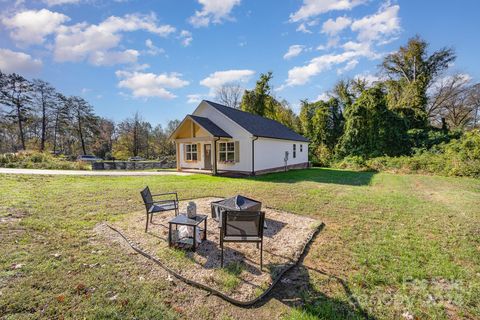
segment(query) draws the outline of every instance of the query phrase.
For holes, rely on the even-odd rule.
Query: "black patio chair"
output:
[[[173,192],[157,194],[152,195],[148,186],[140,192],[145,206],[147,215],[145,232],[149,231],[148,230],[149,219],[151,224],[155,213],[170,211],[175,211],[175,215],[178,215],[179,211],[178,203],[179,203],[177,192]],[[153,198],[162,198],[160,201]]]
[[[262,272],[263,266],[263,229],[265,216],[265,212],[261,211],[227,211],[222,212],[222,225],[220,233],[221,259],[221,267],[223,267],[224,257],[224,242],[232,242],[241,243],[252,242],[257,244],[258,249],[260,245],[260,269]]]

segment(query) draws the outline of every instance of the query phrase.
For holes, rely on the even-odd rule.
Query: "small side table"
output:
[[[197,246],[196,240],[197,228],[204,221],[203,237],[203,241],[207,239],[207,215],[197,215],[192,218],[188,218],[186,214],[179,214],[169,221],[169,239],[168,237],[170,247],[178,243],[179,242],[173,243],[172,238],[172,228],[174,224],[177,230],[178,229],[178,225],[182,225],[186,226],[193,227],[193,242],[191,248],[195,253]]]

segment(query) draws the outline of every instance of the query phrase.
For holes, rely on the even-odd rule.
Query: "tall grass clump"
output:
[[[64,156],[54,156],[46,152],[30,151],[21,151],[23,152],[0,154],[0,167],[9,168],[18,168],[41,169],[51,169],[74,170],[91,170],[91,165],[84,162],[76,161],[68,161]]]

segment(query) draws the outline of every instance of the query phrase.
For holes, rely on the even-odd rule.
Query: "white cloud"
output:
[[[401,30],[400,23],[400,17],[399,19],[398,14],[400,7],[397,5],[390,6],[386,5],[381,7],[377,13],[362,18],[354,21],[351,26],[351,30],[358,33],[357,39],[360,41],[385,41],[385,38],[396,34]]]
[[[80,61],[87,60],[92,63],[98,65],[112,65],[107,61],[110,59],[115,63],[132,63],[137,61],[138,51],[134,50],[116,51],[115,48],[117,48],[122,38],[122,32],[130,32],[140,30],[144,30],[159,36],[165,37],[175,31],[175,28],[169,25],[157,25],[155,15],[146,15],[130,14],[123,17],[112,16],[97,25],[89,25],[85,23],[81,23],[70,26],[63,26],[59,28],[55,39],[54,52],[54,57],[56,61]]]
[[[8,49],[0,49],[0,69],[2,72],[9,73],[32,74],[37,72],[41,69],[42,65],[42,61],[34,58],[26,53],[13,51]]]
[[[122,51],[96,51],[91,54],[89,58],[89,62],[94,65],[99,66],[110,66],[118,64],[128,64],[135,63],[140,53],[137,50],[129,49]]]
[[[316,26],[319,22],[318,18],[307,22],[303,22],[297,27],[296,31],[302,32],[305,33],[311,33],[313,32],[309,29],[307,28],[311,27]]]
[[[359,56],[362,56],[371,59],[377,59],[381,57],[382,55],[377,53],[372,50],[372,47],[370,43],[366,42],[359,42],[349,41],[347,42],[341,46],[345,51],[349,51],[358,53]]]
[[[197,104],[201,102],[202,101],[203,95],[201,94],[190,94],[188,95],[187,96],[187,103],[192,104]]]
[[[350,18],[346,17],[338,17],[336,20],[330,19],[323,23],[322,29],[322,33],[328,34],[330,36],[334,36],[346,28],[351,25],[352,21]]]
[[[309,63],[303,66],[298,66],[289,70],[287,79],[284,85],[280,86],[277,90],[281,90],[289,86],[297,86],[305,84],[309,81],[311,77],[315,76],[323,72],[331,69],[335,66],[339,66],[345,64],[345,68],[352,68],[356,66],[356,62],[352,62],[361,57],[365,57],[370,59],[374,59],[378,56],[373,52],[368,44],[360,44],[352,42],[349,42],[343,46],[345,51],[337,54],[335,53],[321,55],[309,61]]]
[[[344,67],[337,69],[337,74],[339,74],[339,75],[352,70],[358,65],[359,61],[355,59],[348,61],[347,63]]]
[[[218,24],[225,20],[231,20],[230,13],[232,11],[233,7],[240,4],[240,0],[197,0],[203,6],[201,11],[195,11],[194,16],[190,17],[189,21],[193,26],[198,27],[205,27],[212,23]]]
[[[312,33],[312,31],[308,29],[305,23],[302,23],[297,27],[296,31],[306,33]]]
[[[368,72],[363,72],[365,73],[358,74],[355,76],[353,77],[356,79],[360,79],[366,81],[369,86],[371,86],[382,79],[379,76],[375,75],[374,75]]]
[[[243,83],[247,82],[256,72],[252,70],[243,69],[245,70],[234,70],[218,71],[211,74],[206,78],[200,81],[200,84],[210,89],[210,95],[214,94],[215,90],[225,84],[238,82]]]
[[[118,85],[121,88],[125,88],[131,90],[134,97],[141,98],[158,97],[166,99],[172,99],[176,97],[176,95],[166,89],[178,89],[187,86],[190,82],[181,79],[181,73],[167,73],[159,74],[139,72],[122,71],[120,70],[116,72],[116,76],[121,79]]]
[[[43,4],[44,3],[51,7],[52,6],[54,6],[66,4],[75,4],[81,2],[81,0],[43,0]]]
[[[324,101],[328,101],[331,97],[327,92],[324,92],[317,96],[318,97],[314,100],[316,101],[320,101],[320,100]]]
[[[145,44],[148,49],[146,52],[149,55],[155,56],[160,54],[164,54],[165,52],[166,51],[162,48],[159,48],[154,45],[152,40],[151,39],[147,39],[145,42]]]
[[[38,11],[34,10],[21,11],[10,17],[5,17],[1,19],[6,28],[11,30],[10,35],[12,39],[22,45],[41,44],[45,41],[46,36],[56,31],[62,24],[71,19],[67,16],[60,13],[50,11],[46,9],[42,9]]]
[[[305,46],[303,45],[291,45],[288,50],[283,57],[285,59],[289,59],[298,56],[305,48]]]
[[[295,22],[304,21],[319,15],[330,11],[349,10],[365,2],[365,0],[303,0],[303,4],[298,11],[290,15],[290,22]]]
[[[391,5],[390,1],[386,1],[376,13],[353,20],[345,16],[327,20],[322,26],[322,32],[329,36],[328,43],[317,47],[317,50],[325,50],[335,48],[342,51],[327,53],[312,59],[303,66],[297,66],[289,70],[287,80],[276,90],[281,90],[289,86],[297,86],[306,84],[313,77],[323,72],[336,68],[337,75],[354,69],[359,64],[361,57],[372,60],[381,58],[383,53],[376,52],[376,48],[395,39],[401,30],[398,5]],[[308,24],[316,16],[334,10],[349,10],[367,0],[304,0],[303,5],[299,10],[290,16],[290,22],[301,22],[300,26]],[[357,35],[355,40],[340,44],[340,32],[348,27]]]
[[[186,47],[190,45],[193,39],[192,34],[192,33],[186,30],[182,30],[180,33],[179,37],[181,40],[182,45]]]
[[[327,44],[325,45],[321,45],[317,46],[316,50],[321,50],[319,51],[325,50],[336,47],[339,45],[340,39],[339,37],[331,37],[333,38],[329,38]]]

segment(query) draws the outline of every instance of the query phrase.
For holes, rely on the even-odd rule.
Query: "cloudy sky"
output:
[[[138,110],[149,122],[163,124],[191,112],[202,98],[212,99],[216,88],[227,83],[236,82],[247,88],[251,88],[261,72],[272,71],[274,75],[273,83],[277,97],[287,99],[295,110],[301,99],[314,100],[329,90],[338,79],[360,76],[372,79],[376,76],[376,67],[386,53],[393,51],[415,34],[419,34],[431,43],[431,50],[450,45],[456,49],[458,58],[453,67],[455,71],[467,73],[477,82],[480,78],[478,31],[480,27],[480,1],[472,0],[445,1],[375,0],[156,0],[48,0],[26,1],[0,0],[0,71],[20,73],[30,78],[38,77],[50,82],[65,94],[82,96],[94,105],[97,113],[117,121],[130,116]]]

